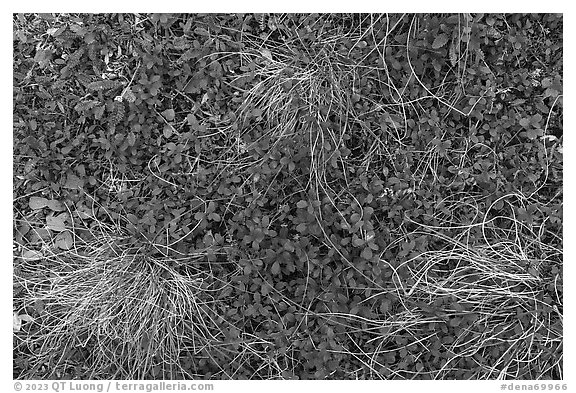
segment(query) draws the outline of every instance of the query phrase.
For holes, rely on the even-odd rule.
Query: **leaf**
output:
[[[86,33],[86,29],[83,27],[77,24],[71,24],[69,27],[72,32],[81,37],[83,37]]]
[[[90,44],[94,42],[96,38],[95,34],[91,32],[87,34],[86,34],[84,38],[85,43]]]
[[[273,61],[272,55],[270,51],[271,50],[265,49],[261,49],[260,52],[264,58],[265,58],[270,61]]]
[[[540,123],[542,120],[542,115],[538,114],[533,115],[530,119],[531,124],[536,128],[538,128],[540,127]]]
[[[63,215],[59,215],[61,216],[50,216],[46,217],[46,225],[48,229],[58,232],[62,232],[66,230],[66,228]]]
[[[173,121],[175,117],[175,111],[172,109],[168,109],[164,111],[163,110],[162,115],[169,121]]]
[[[265,228],[269,227],[270,223],[270,217],[268,215],[264,215],[262,218],[261,223],[262,227],[266,227]]]
[[[368,260],[370,260],[373,256],[372,250],[368,247],[367,247],[365,248],[364,248],[361,254],[362,257]]]
[[[49,50],[37,50],[34,59],[35,62],[40,63],[41,63],[49,59],[52,54]]]
[[[371,250],[376,251],[378,251],[379,248],[377,244],[372,241],[370,241],[369,243],[368,241],[368,246]]]
[[[43,258],[43,256],[39,251],[33,250],[25,250],[22,254],[22,258],[26,260],[31,261],[39,260]]]
[[[13,332],[17,332],[20,331],[22,323],[22,322],[17,312],[13,312]]]
[[[213,245],[214,243],[214,237],[211,231],[209,231],[204,235],[203,240],[203,242],[206,247],[209,247]]]
[[[448,40],[448,36],[446,34],[442,33],[435,37],[432,47],[434,49],[438,49],[442,47],[447,44]]]
[[[381,303],[379,308],[381,313],[385,314],[386,313],[389,311],[391,302],[388,300],[384,299]],[[387,334],[390,330],[390,327],[386,327],[386,332]]]
[[[306,230],[307,226],[305,223],[301,223],[297,225],[296,230],[301,233],[302,233]]]
[[[59,248],[63,250],[69,250],[73,245],[73,239],[71,234],[70,231],[65,231],[57,235],[55,241],[55,245]]]
[[[31,197],[29,201],[29,207],[34,210],[38,210],[43,208],[47,206],[48,204],[48,199],[41,197]]]
[[[73,174],[68,174],[67,177],[66,182],[63,187],[67,189],[71,189],[73,190],[82,188],[84,184],[83,180],[81,179],[77,176]]]
[[[127,139],[129,146],[134,146],[136,141],[136,137],[134,133],[132,131],[128,133],[127,138]]]
[[[278,262],[279,261],[275,261],[272,266],[271,269],[271,273],[275,275],[278,275],[280,272],[280,266]]]
[[[369,216],[373,214],[374,213],[374,209],[372,207],[368,206],[363,209],[363,215],[365,216]]]
[[[95,119],[99,120],[100,119],[101,119],[104,113],[105,107],[103,106],[99,106],[95,108],[94,108],[93,112],[94,112]]]
[[[65,25],[58,28],[51,28],[47,29],[47,33],[52,36],[56,37],[62,34],[65,29],[66,29],[66,25]]]
[[[519,120],[519,123],[522,127],[527,128],[529,127],[530,123],[530,119],[526,118],[523,118]]]
[[[299,200],[301,201],[297,202],[297,207],[301,209],[303,209],[307,207],[308,205],[309,204],[305,201],[303,200]]]
[[[199,35],[206,36],[210,35],[209,31],[201,27],[197,27],[193,32]]]
[[[36,228],[31,231],[30,236],[30,243],[33,244],[37,244],[44,243],[50,240],[51,238],[51,234],[49,230],[45,228]]]
[[[63,147],[60,152],[64,155],[67,155],[73,150],[74,146],[70,145]]]
[[[66,210],[64,205],[62,202],[55,200],[48,200],[47,203],[47,207],[53,211],[59,212],[64,211]]]
[[[32,322],[34,319],[30,316],[25,314],[21,315],[20,316],[17,312],[13,312],[13,332],[17,332],[21,330],[21,326],[23,321],[26,322]]]
[[[100,81],[95,81],[88,84],[87,87],[90,90],[98,91],[102,91],[114,89],[122,86],[122,83],[114,80],[98,80]]]
[[[449,324],[451,327],[455,327],[459,326],[460,323],[462,319],[458,317],[455,317],[450,319]]]
[[[163,134],[165,138],[169,138],[173,135],[172,128],[168,125],[166,124],[163,129]]]
[[[456,66],[457,62],[458,62],[458,58],[456,54],[456,44],[455,46],[456,41],[453,39],[450,46],[449,51],[449,57],[451,64],[453,67]]]
[[[25,314],[21,314],[23,315],[19,315],[20,320],[24,322],[33,322],[34,320],[34,318],[29,315]]]
[[[283,247],[284,247],[285,250],[289,252],[294,252],[295,250],[294,246],[292,244],[289,240],[287,240]]]
[[[556,139],[557,141],[557,137],[553,135],[545,135],[540,138],[542,140],[547,140],[551,142],[555,141]]]
[[[533,140],[542,135],[543,135],[543,130],[539,129],[531,129],[527,131],[526,130],[526,135],[529,139]]]
[[[515,99],[515,100],[511,102],[511,103],[512,106],[516,106],[521,105],[525,103],[525,100],[523,99]]]
[[[187,121],[189,126],[194,126],[198,124],[197,121],[197,120],[194,114],[188,114],[187,117]]]
[[[132,103],[134,103],[136,99],[136,98],[134,94],[131,89],[127,89],[124,93],[124,98],[127,102]]]

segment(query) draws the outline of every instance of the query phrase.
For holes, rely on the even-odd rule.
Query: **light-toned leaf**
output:
[[[53,211],[59,212],[64,211],[66,210],[64,204],[61,202],[57,200],[48,200],[47,205],[47,207]]]
[[[175,117],[175,111],[172,109],[168,109],[164,111],[163,110],[162,114],[166,119],[168,121],[173,121]]]
[[[73,245],[73,239],[71,234],[70,231],[65,231],[57,235],[55,241],[55,245],[59,248],[63,250],[69,250]]]
[[[208,94],[207,92],[205,93],[204,94],[201,101],[201,105],[202,105],[208,101],[209,97],[208,98]]]
[[[34,320],[34,318],[29,315],[25,314],[21,314],[23,315],[19,315],[20,320],[24,322],[33,322]]]
[[[272,17],[268,19],[268,28],[272,31],[273,31],[277,30],[276,19],[275,17]]]
[[[66,230],[65,222],[64,221],[64,217],[60,216],[49,216],[47,217],[46,218],[46,227],[51,230],[58,232],[62,232]]]
[[[557,137],[553,135],[544,135],[539,139],[544,140],[554,141],[557,140]]]
[[[446,34],[442,33],[435,37],[432,47],[434,49],[438,49],[444,46],[445,46],[448,41],[448,37]]]
[[[280,272],[280,266],[278,262],[279,261],[275,261],[272,266],[271,269],[271,273],[275,275],[278,275]]]
[[[22,258],[26,260],[31,261],[39,260],[43,258],[43,256],[39,251],[33,250],[24,250],[22,254]]]
[[[169,138],[173,135],[172,128],[167,124],[165,124],[163,130],[163,134],[165,138]]]
[[[261,49],[260,52],[264,58],[265,58],[270,61],[273,61],[272,55],[270,51],[271,50],[265,49]]]
[[[449,51],[449,57],[451,64],[453,67],[457,65],[458,60],[456,52],[456,40],[453,39],[450,46]]]
[[[17,312],[13,312],[13,332],[17,332],[21,330],[22,322],[32,322],[34,319],[30,316],[25,314],[21,315],[20,316]]]
[[[50,35],[53,36],[54,36],[59,29],[55,27],[47,29],[46,33]]]
[[[48,199],[41,197],[31,197],[29,201],[29,207],[34,210],[38,210],[43,208],[47,206],[48,204]]]
[[[22,322],[17,312],[13,312],[13,332],[17,332],[20,331],[22,323]]]
[[[127,139],[129,146],[134,146],[136,140],[136,136],[135,135],[132,131],[128,133],[127,138]]]

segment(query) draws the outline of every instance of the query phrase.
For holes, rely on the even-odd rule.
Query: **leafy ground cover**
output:
[[[13,21],[14,378],[172,379],[562,379],[562,361],[562,171],[562,15],[549,14],[15,14]]]

